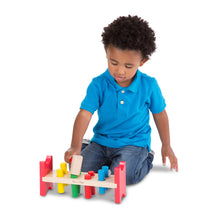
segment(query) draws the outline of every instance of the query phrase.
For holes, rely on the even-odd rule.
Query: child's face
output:
[[[106,54],[108,62],[108,68],[110,73],[118,84],[123,87],[128,87],[132,82],[138,68],[139,67],[143,65],[148,59],[143,59],[141,53],[141,52],[133,50],[125,50],[119,49],[111,45],[110,44],[106,50]]]

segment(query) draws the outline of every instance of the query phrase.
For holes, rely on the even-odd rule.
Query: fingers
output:
[[[69,159],[68,154],[69,153],[65,152],[64,157],[65,162],[69,163]]]
[[[162,155],[162,161],[164,167],[166,164],[166,156]]]
[[[177,173],[178,171],[178,161],[176,157],[174,155],[174,157],[170,159],[169,157],[171,165],[170,168],[171,170],[175,169]]]
[[[162,156],[162,158],[163,166],[167,165],[166,164],[166,158],[167,156],[170,162],[170,170],[171,170],[175,169],[177,173],[178,171],[178,161],[174,153],[172,152],[168,153],[164,153],[163,151]]]
[[[71,163],[72,154],[71,156],[70,152],[67,157],[67,158],[66,162],[69,163]]]
[[[164,167],[166,164],[166,158],[167,156],[170,162],[170,168],[171,170],[176,169],[174,170],[178,171],[178,161],[171,147],[169,146],[170,147],[164,146],[162,146],[161,152],[162,156],[162,160]]]
[[[65,162],[70,163],[71,163],[72,156],[75,155],[80,155],[81,154],[81,150],[77,150],[72,148],[70,148],[65,152],[64,157]]]
[[[65,153],[64,158],[65,162],[70,163],[71,157],[72,159],[73,152],[67,150]]]
[[[176,158],[174,170],[175,168],[177,173],[178,171],[178,162]]]
[[[167,165],[166,164],[166,155],[167,157],[166,151],[165,153],[163,146],[161,150],[162,160],[163,166]]]
[[[176,165],[176,172],[178,172],[178,162]]]

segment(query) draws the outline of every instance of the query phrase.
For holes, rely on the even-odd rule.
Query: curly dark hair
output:
[[[104,31],[102,34],[102,41],[106,49],[110,44],[118,48],[123,50],[126,49],[140,51],[143,57],[143,58],[147,58],[156,50],[156,46],[155,41],[156,39],[154,31],[149,27],[148,22],[137,16],[133,16],[129,15],[127,17],[123,16],[119,17],[106,27],[104,27]]]

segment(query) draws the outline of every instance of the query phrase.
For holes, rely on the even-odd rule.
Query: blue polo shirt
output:
[[[120,148],[128,145],[132,145],[145,148],[148,147],[150,152],[151,134],[151,128],[149,124],[149,110],[155,114],[162,112],[165,109],[166,105],[160,89],[155,79],[143,73],[138,70],[133,81],[129,87],[122,87],[118,85],[110,74],[108,68],[103,74],[93,79],[88,87],[86,96],[82,102],[80,108],[88,111],[93,114],[98,109],[98,121],[93,130],[94,131],[94,135],[91,141],[93,141],[101,145],[114,148]]]

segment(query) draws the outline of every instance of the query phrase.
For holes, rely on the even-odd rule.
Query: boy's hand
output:
[[[64,159],[67,163],[70,163],[70,161],[73,155],[80,155],[81,153],[81,151],[79,150],[74,150],[76,149],[71,147],[65,152]]]
[[[171,170],[174,169],[177,171],[178,171],[178,161],[171,147],[172,146],[162,146],[161,152],[162,156],[163,165],[167,164],[166,163],[166,157],[168,157],[171,165],[170,168]]]

